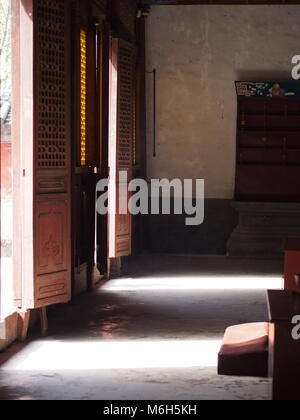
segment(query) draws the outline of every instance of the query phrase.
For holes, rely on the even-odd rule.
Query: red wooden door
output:
[[[128,200],[129,194],[126,194],[128,183],[132,177],[133,155],[134,123],[134,80],[135,60],[136,54],[134,45],[117,38],[112,38],[110,46],[110,73],[109,114],[109,190],[108,251],[108,257],[111,259],[130,255],[132,244],[132,218],[130,214],[120,214],[120,207],[124,208],[128,207]],[[119,175],[121,171],[127,174],[127,178],[128,182],[123,182]],[[123,194],[119,195],[119,189],[122,189]],[[125,203],[120,202],[120,196],[122,196],[121,200],[125,200]]]
[[[16,36],[20,44],[19,51],[15,50],[15,63],[14,82],[19,81],[20,91],[15,93],[14,110],[18,120],[15,124],[14,133],[17,138],[16,145],[20,142],[15,164],[15,181],[18,209],[18,213],[15,223],[15,239],[14,262],[19,265],[17,273],[16,303],[25,310],[69,301],[71,294],[71,251],[70,228],[71,219],[70,180],[71,161],[70,144],[70,44],[69,0],[14,0],[14,21],[19,32]]]

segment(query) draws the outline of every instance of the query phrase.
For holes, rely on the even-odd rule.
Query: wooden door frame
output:
[[[34,113],[33,99],[34,95],[33,72],[33,59],[34,55],[33,40],[34,36],[32,19],[33,13],[33,0],[12,0],[12,113],[13,117],[12,124],[12,133],[13,177],[13,267],[14,289],[14,299],[16,307],[23,307],[24,291],[22,287],[24,276],[34,277],[33,256],[33,249],[29,246],[33,243],[33,183],[26,172],[26,164],[31,167],[33,156]],[[26,145],[31,149],[25,162],[22,150]],[[25,235],[30,245],[25,247],[24,239]],[[31,214],[30,221],[24,218]],[[21,58],[21,50],[26,51]],[[23,121],[26,114],[26,122]]]
[[[20,6],[20,0],[11,0],[12,28],[11,32],[12,36],[11,46],[12,50],[12,110],[13,119],[12,122],[12,155],[15,158],[12,160],[13,170],[13,274],[14,296],[14,302],[16,307],[20,307],[22,303],[22,266],[20,262],[22,261],[22,227],[20,214],[22,209],[21,200],[21,154],[20,125],[21,107],[20,98],[21,70],[20,47],[20,21],[21,17]]]
[[[95,154],[96,128],[95,118],[87,118],[87,125],[86,130],[87,142],[86,167],[81,166],[81,139],[80,130],[81,130],[80,117],[80,31],[85,30],[87,38],[87,64],[86,68],[87,74],[87,104],[86,115],[96,115],[96,92],[95,87],[96,71],[93,76],[90,70],[96,68],[94,52],[95,48],[95,36],[96,30],[91,15],[90,4],[83,3],[72,9],[72,42],[71,46],[73,59],[72,62],[72,113],[73,117],[72,132],[72,236],[71,240],[72,246],[72,293],[73,297],[76,287],[76,277],[78,281],[82,272],[87,278],[87,290],[93,289],[92,278],[92,273],[87,260],[83,263],[76,261],[76,253],[81,251],[77,248],[76,241],[77,236],[75,232],[78,231],[78,225],[81,221],[77,212],[79,201],[84,202],[84,195],[86,198],[86,191],[82,181],[89,183],[94,176],[94,169],[98,164]],[[77,186],[82,194],[82,200],[77,195]],[[95,231],[94,221],[92,221],[91,231]],[[94,243],[88,245],[94,249]]]
[[[111,27],[109,21],[105,20],[102,25],[102,134],[102,140],[100,156],[101,160],[100,164],[101,166],[101,170],[100,175],[101,179],[106,179],[109,175],[108,159],[109,147],[109,140],[108,138],[109,128],[109,53],[110,55],[109,43],[111,31]],[[103,216],[97,215],[97,261],[99,270],[102,275],[107,275],[108,271],[108,216]]]
[[[97,83],[96,76],[96,70],[93,75],[88,74],[88,82],[91,86],[87,88],[90,96],[93,96],[92,100],[89,99],[87,114],[96,116],[88,121],[88,132],[89,130],[88,138],[93,138],[91,142],[93,145],[88,151],[87,167],[80,167],[79,157],[80,135],[79,124],[75,124],[79,119],[79,102],[78,83],[79,78],[78,71],[78,58],[74,59],[73,66],[74,71],[73,82],[73,118],[75,122],[73,125],[73,158],[72,167],[73,209],[72,213],[73,217],[73,232],[72,243],[73,255],[72,259],[73,263],[73,286],[75,281],[75,268],[78,264],[75,260],[76,246],[75,242],[76,216],[76,198],[75,194],[76,178],[86,178],[91,177],[91,181],[108,177],[108,141],[107,137],[108,129],[108,53],[108,42],[110,29],[110,25],[106,18],[105,12],[97,2],[90,1],[85,4],[77,0],[77,8],[73,8],[73,19],[74,23],[73,28],[73,57],[78,49],[78,32],[81,26],[86,29],[89,43],[88,53],[87,68],[98,70]],[[103,275],[107,273],[107,239],[106,216],[97,216],[94,211],[93,227],[97,219],[97,225],[93,230],[97,236],[98,270]],[[103,63],[99,62],[100,32],[102,35],[102,43]],[[89,281],[88,289],[93,289],[94,285],[93,281]],[[97,32],[98,34],[98,45],[95,44]],[[98,53],[97,60],[94,53],[97,49]],[[102,94],[102,107],[100,107],[101,92]],[[100,72],[102,72],[102,78],[100,78]],[[95,243],[93,240],[93,250]],[[99,85],[102,80],[102,86]]]

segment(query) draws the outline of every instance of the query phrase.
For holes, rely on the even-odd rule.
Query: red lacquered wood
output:
[[[285,254],[284,277],[284,290],[290,290],[300,292],[299,284],[297,284],[295,277],[296,275],[300,275],[300,239],[294,238],[296,239],[288,239],[285,244]]]

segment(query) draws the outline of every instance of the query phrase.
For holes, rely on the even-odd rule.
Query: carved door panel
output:
[[[65,271],[67,270],[67,260],[66,262],[68,234],[66,227],[68,226],[66,201],[59,201],[59,197],[56,199],[42,200],[37,203],[36,208],[36,234],[37,238],[36,245],[36,251],[37,261],[36,265],[37,275],[41,276],[49,273]]]
[[[70,147],[70,83],[69,79],[70,49],[69,41],[70,33],[69,14],[70,16],[69,2],[62,0],[37,0],[35,7],[35,54],[34,59],[35,89],[35,113],[36,185],[34,198],[35,258],[35,273],[34,306],[41,306],[59,302],[67,302],[70,298],[71,273],[70,248],[71,243],[70,232],[71,215],[70,206],[70,166],[71,162]]]
[[[70,150],[70,85],[69,81],[70,57],[69,39],[70,33],[69,12],[69,0],[24,0],[14,3],[14,12],[19,22],[20,57],[16,57],[15,61],[19,66],[20,95],[15,104],[19,119],[15,133],[21,146],[15,173],[18,181],[21,207],[16,230],[19,237],[16,253],[20,256],[19,285],[15,298],[18,305],[26,310],[69,301],[71,294],[71,250],[70,227],[71,220],[70,181],[71,159]]]
[[[131,255],[132,239],[132,218],[130,214],[121,214],[120,208],[128,209],[128,202],[129,194],[127,193],[128,183],[120,178],[120,172],[126,173],[128,182],[132,177],[133,155],[134,127],[134,75],[136,52],[133,45],[120,39],[111,38],[110,55],[110,70],[109,139],[109,223],[108,221],[109,255],[110,259]],[[123,200],[126,202],[119,202]]]

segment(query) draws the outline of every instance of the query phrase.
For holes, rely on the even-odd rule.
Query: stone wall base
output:
[[[283,257],[284,243],[287,238],[300,238],[300,203],[266,203],[244,202],[234,202],[233,206],[239,215],[239,222],[237,227],[232,233],[227,245],[227,256],[236,257]]]

